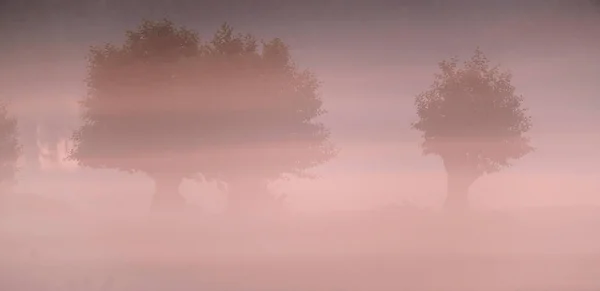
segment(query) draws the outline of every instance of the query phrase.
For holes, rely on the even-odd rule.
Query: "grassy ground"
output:
[[[600,225],[600,215],[580,210],[563,210],[514,213],[480,213],[460,218],[453,218],[431,212],[353,213],[320,217],[277,218],[269,221],[231,220],[201,217],[161,225],[133,222],[54,218],[28,220],[29,232],[14,220],[11,228],[5,223],[0,234],[0,290],[31,291],[58,290],[226,290],[230,291],[259,290],[477,290],[481,291],[494,290],[600,290],[600,235],[595,231]]]

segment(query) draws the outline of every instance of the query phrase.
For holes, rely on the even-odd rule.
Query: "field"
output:
[[[600,290],[600,236],[596,231],[600,226],[600,216],[595,208],[533,210],[507,213],[475,213],[465,217],[450,217],[441,213],[403,210],[330,214],[326,216],[277,217],[270,220],[234,220],[215,217],[189,217],[168,221],[118,221],[98,218],[46,217],[27,220],[5,220],[1,234],[0,290],[36,291],[53,290],[208,290],[213,291],[282,290],[455,290],[460,291],[533,290]]]

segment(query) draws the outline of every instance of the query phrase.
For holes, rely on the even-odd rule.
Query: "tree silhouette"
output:
[[[590,0],[591,4],[595,6],[596,9],[600,9],[600,0]],[[600,13],[600,10],[599,11]]]
[[[140,171],[147,174],[154,180],[156,189],[152,204],[153,210],[171,210],[179,208],[184,204],[184,199],[178,193],[178,188],[182,180],[198,171],[198,165],[189,160],[186,156],[197,144],[198,137],[191,128],[199,120],[190,112],[177,109],[180,101],[195,101],[192,96],[179,93],[174,81],[180,73],[184,62],[200,54],[198,36],[193,32],[184,28],[177,28],[169,20],[154,22],[145,20],[135,31],[126,31],[126,42],[119,46],[110,44],[100,47],[92,47],[88,56],[87,94],[81,103],[83,125],[73,134],[74,146],[68,157],[77,161],[80,165],[93,168],[107,168],[130,172]]]
[[[177,28],[168,19],[158,22],[146,21],[135,31],[127,31],[127,41],[121,46],[109,45],[91,50],[88,74],[88,96],[81,102],[84,124],[74,135],[75,147],[70,156],[81,164],[93,168],[111,168],[131,172],[139,171],[147,174],[155,181],[156,187],[153,203],[153,210],[180,208],[185,200],[177,193],[181,181],[201,173],[205,179],[217,179],[228,182],[233,194],[237,184],[256,185],[286,173],[303,174],[305,169],[331,158],[333,152],[327,142],[328,133],[322,125],[311,120],[322,114],[321,102],[316,93],[318,83],[311,74],[299,71],[293,66],[286,46],[278,39],[263,44],[261,51],[256,40],[250,35],[234,35],[231,27],[225,24],[218,30],[210,42],[201,43],[197,34],[185,28]]]
[[[18,140],[18,124],[16,118],[9,116],[6,103],[2,102],[0,105],[0,183],[10,187],[15,181],[15,177],[18,170],[17,166],[17,162],[22,151],[22,148]]]
[[[313,74],[305,70],[301,70],[293,63],[288,46],[280,39],[263,42],[260,48],[253,36],[237,34],[226,23],[217,32],[211,42],[203,46],[203,60],[209,66],[190,66],[205,72],[189,74],[189,76],[203,75],[204,84],[197,83],[196,91],[205,93],[208,106],[202,114],[207,118],[202,127],[203,146],[201,150],[206,156],[203,171],[205,176],[224,181],[228,184],[229,208],[234,211],[262,210],[272,201],[267,189],[268,182],[290,175],[307,178],[311,177],[306,170],[329,160],[336,154],[336,150],[329,141],[329,133],[322,123],[314,120],[326,112],[322,108],[322,102],[318,93],[319,83]]]
[[[515,89],[511,82],[511,73],[501,72],[498,66],[492,68],[489,61],[478,47],[472,57],[460,68],[457,59],[442,61],[439,65],[441,72],[437,74],[430,89],[418,95],[415,101],[419,121],[412,124],[413,129],[420,131],[424,140],[421,146],[425,155],[434,154],[442,158],[447,174],[447,196],[445,204],[446,209],[464,211],[468,206],[468,189],[473,182],[482,175],[495,172],[511,165],[511,161],[522,157],[533,150],[524,134],[531,128],[531,119],[522,105],[523,97],[515,94]]]

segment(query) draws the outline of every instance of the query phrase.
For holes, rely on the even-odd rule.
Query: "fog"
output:
[[[598,249],[600,237],[592,231],[600,225],[595,208],[547,209],[508,212],[475,212],[462,217],[406,206],[398,206],[363,212],[346,212],[312,215],[290,214],[258,218],[228,218],[222,215],[199,215],[195,212],[166,217],[115,218],[72,213],[55,206],[52,212],[47,202],[45,215],[39,209],[29,214],[21,211],[3,219],[1,240],[2,246],[1,282],[4,290],[193,290],[396,290],[400,289],[423,290],[592,290],[598,287]]]
[[[56,0],[28,4],[23,1],[3,1],[0,10],[0,97],[9,101],[8,111],[18,119],[19,142],[24,146],[14,187],[3,187],[0,197],[0,291],[83,290],[209,290],[213,291],[276,290],[529,290],[596,290],[600,288],[600,210],[599,132],[600,92],[600,11],[587,1],[335,1],[226,1],[80,1]],[[330,140],[340,151],[334,158],[311,169],[316,179],[273,179],[259,192],[244,183],[292,159],[273,150],[282,144],[264,142],[256,144],[247,120],[223,132],[238,138],[231,148],[207,147],[202,150],[205,165],[231,162],[229,184],[214,177],[190,176],[177,180],[185,205],[180,211],[161,213],[152,209],[158,186],[156,175],[81,165],[66,158],[75,147],[73,132],[83,124],[79,101],[85,96],[86,58],[90,45],[124,42],[125,30],[134,29],[143,18],[158,19],[166,17],[199,33],[201,41],[207,41],[225,20],[238,32],[255,34],[262,40],[279,37],[290,46],[290,53],[300,67],[310,69],[322,83],[319,91],[326,114],[316,117],[331,133]],[[440,157],[422,155],[421,136],[409,126],[417,119],[414,98],[431,86],[440,61],[452,58],[468,59],[478,46],[494,63],[511,72],[517,94],[522,95],[534,125],[528,135],[535,150],[499,172],[480,176],[469,189],[470,211],[456,213],[445,211],[443,202],[449,192],[445,162]],[[243,197],[260,197],[267,191],[277,204],[249,213],[229,211],[231,189],[243,191]],[[111,140],[141,147],[158,144],[174,129],[154,126],[145,139],[132,137]],[[194,107],[217,114],[218,105],[171,107],[169,103],[144,101],[136,109],[176,110],[175,117]],[[169,157],[182,163],[199,158],[174,149]],[[223,101],[227,105],[248,109],[256,104]],[[164,173],[182,166],[174,163],[154,171]],[[132,159],[133,151],[114,160]],[[209,160],[216,155],[225,160]]]

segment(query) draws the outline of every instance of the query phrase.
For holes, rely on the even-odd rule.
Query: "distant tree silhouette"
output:
[[[122,46],[108,45],[91,49],[88,74],[88,96],[81,102],[84,124],[74,135],[75,146],[70,156],[84,166],[95,168],[111,168],[131,172],[140,171],[148,174],[156,183],[153,210],[180,208],[185,201],[177,191],[182,179],[195,177],[200,172],[205,179],[218,179],[228,183],[232,200],[242,200],[262,187],[270,179],[277,178],[286,173],[302,175],[305,169],[325,161],[333,156],[332,148],[327,142],[329,135],[321,123],[312,122],[314,118],[324,113],[316,91],[318,83],[311,74],[298,71],[292,63],[286,46],[278,39],[262,44],[262,51],[252,36],[234,35],[231,27],[225,24],[219,29],[210,42],[201,43],[197,34],[188,29],[175,27],[172,22],[166,20],[157,22],[146,21],[135,31],[127,31],[127,40]]]
[[[598,12],[600,12],[600,0],[590,0],[590,1],[592,4],[593,5],[598,9]]]
[[[190,177],[199,170],[199,165],[188,159],[185,154],[197,146],[198,134],[194,133],[193,125],[199,122],[195,115],[188,111],[178,110],[178,106],[183,101],[192,104],[195,100],[195,96],[180,93],[173,80],[179,76],[184,62],[200,54],[198,34],[184,28],[177,28],[169,20],[154,22],[145,20],[135,31],[126,31],[126,42],[119,46],[110,44],[100,47],[92,47],[88,56],[87,95],[81,102],[83,125],[73,134],[74,146],[68,158],[78,161],[80,165],[93,168],[106,168],[132,172],[140,171],[147,174],[154,180],[156,189],[152,204],[154,210],[172,210],[182,207],[185,201],[177,192],[183,178]]]
[[[8,187],[12,186],[15,181],[17,170],[18,172],[17,162],[22,152],[22,148],[18,139],[18,124],[16,118],[10,116],[7,109],[7,104],[3,102],[0,102],[0,183]]]
[[[315,119],[325,113],[318,91],[319,82],[310,71],[301,70],[293,63],[288,46],[281,40],[276,38],[259,46],[253,36],[237,34],[225,23],[215,35],[211,42],[203,47],[203,59],[210,63],[210,67],[195,66],[191,68],[203,70],[202,77],[208,85],[199,85],[196,90],[211,98],[204,114],[207,118],[202,134],[204,142],[202,150],[208,156],[203,173],[209,177],[224,181],[228,184],[229,208],[234,211],[257,210],[276,202],[267,190],[268,182],[290,175],[306,178],[312,177],[306,170],[325,162],[335,156],[336,150],[329,140],[329,131]]]
[[[439,65],[441,72],[436,75],[435,80],[429,89],[416,97],[415,103],[419,120],[412,124],[413,129],[420,131],[423,137],[422,149],[425,155],[433,154],[441,157],[447,172],[447,196],[445,204],[446,209],[464,211],[468,206],[468,189],[476,179],[487,173],[492,173],[511,165],[511,161],[522,157],[533,150],[524,134],[531,128],[531,119],[522,105],[523,97],[515,93],[515,88],[511,83],[511,73],[501,72],[498,67],[491,67],[489,61],[478,47],[472,57],[460,68],[457,59],[442,61]]]

